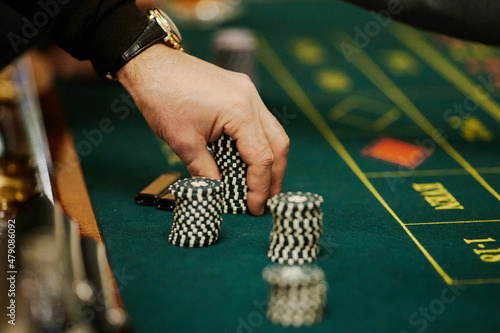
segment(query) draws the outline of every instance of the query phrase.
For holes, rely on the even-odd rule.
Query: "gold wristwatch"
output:
[[[116,80],[116,73],[129,61],[140,53],[161,40],[168,46],[177,50],[182,51],[184,50],[181,46],[182,39],[181,35],[173,21],[161,10],[156,8],[152,8],[148,10],[149,23],[141,34],[131,46],[125,51],[112,68],[106,75],[107,78],[111,80]]]

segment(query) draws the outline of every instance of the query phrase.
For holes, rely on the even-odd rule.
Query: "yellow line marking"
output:
[[[367,178],[336,136],[323,117],[310,100],[291,74],[278,57],[270,45],[264,38],[260,37],[259,43],[258,54],[259,60],[271,75],[275,79],[294,102],[309,119],[338,154],[367,188],[400,225],[414,242],[435,269],[448,284],[452,284],[453,281],[404,224],[382,197]]]
[[[483,279],[471,279],[457,280],[453,280],[453,285],[463,285],[468,284],[466,285],[477,284],[496,284],[500,283],[500,278],[487,278]]]
[[[480,220],[460,221],[450,221],[436,222],[432,222],[412,223],[405,223],[405,225],[409,226],[409,225],[413,226],[418,225],[430,225],[449,224],[453,224],[472,223],[483,223],[496,222],[500,222],[500,220],[498,219],[496,220]]]
[[[380,132],[396,120],[400,118],[400,110],[392,104],[383,103],[376,100],[357,95],[350,95],[332,108],[329,112],[329,116],[332,120],[370,131]],[[359,115],[356,114],[355,110],[360,110],[370,114],[377,119]]]
[[[414,122],[446,152],[488,191],[500,202],[500,196],[479,174],[446,140],[441,134],[425,117],[407,97],[397,86],[364,51],[359,50],[359,53],[351,57],[352,63],[376,86],[389,98]],[[343,34],[342,38],[354,45],[352,40],[347,34]]]
[[[438,169],[434,170],[414,170],[394,171],[372,172],[365,172],[365,175],[369,178],[378,178],[401,177],[411,177],[434,176],[446,176],[467,175],[469,174],[466,170],[462,169]],[[482,168],[475,168],[479,174],[496,174],[500,173],[500,167],[486,167]]]
[[[396,38],[424,60],[437,72],[464,94],[474,99],[480,105],[495,119],[500,123],[500,106],[480,89],[477,88],[481,85],[475,83],[465,74],[461,71],[440,53],[416,31],[402,25],[398,25],[397,29],[390,30]]]

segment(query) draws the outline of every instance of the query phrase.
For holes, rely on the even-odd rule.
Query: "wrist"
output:
[[[158,72],[160,70],[167,73],[171,71],[178,57],[184,55],[184,54],[173,49],[160,42],[151,46],[126,63],[116,74],[117,80],[130,92],[129,88],[137,87],[139,85],[143,85],[149,81],[152,81]]]

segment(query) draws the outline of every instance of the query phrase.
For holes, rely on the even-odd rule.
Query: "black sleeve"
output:
[[[132,0],[1,0],[7,5],[24,16],[23,21],[14,23],[21,28],[19,38],[27,40],[24,35],[27,30],[21,27],[31,24],[34,29],[47,31],[47,35],[59,46],[80,60],[90,60],[97,74],[103,76],[108,72],[125,51],[137,38],[146,26],[148,21],[146,14],[141,12]]]
[[[408,23],[417,27],[441,33],[455,37],[476,41],[492,45],[500,46],[500,24],[498,24],[500,16],[500,1],[496,0],[482,0],[478,1],[464,0],[343,0],[357,5],[403,22]]]

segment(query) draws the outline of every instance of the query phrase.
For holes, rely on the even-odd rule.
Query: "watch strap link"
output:
[[[150,21],[141,34],[133,44],[124,52],[120,58],[112,68],[107,74],[106,77],[111,80],[116,79],[116,75],[119,70],[129,61],[143,51],[152,45],[160,41],[168,35],[165,32],[154,19]]]

